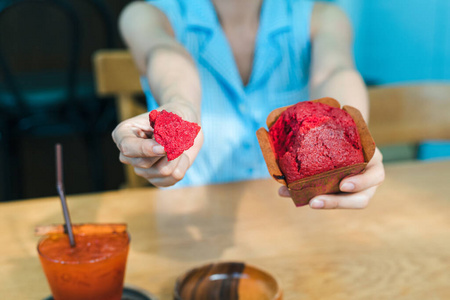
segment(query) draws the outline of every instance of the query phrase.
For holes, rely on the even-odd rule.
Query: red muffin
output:
[[[269,133],[279,167],[285,177],[287,183],[328,171],[364,162],[364,157],[358,129],[352,117],[345,110],[317,102],[301,102],[286,109],[269,129]]]
[[[173,160],[181,155],[186,150],[193,146],[195,138],[201,129],[199,125],[195,123],[186,121],[177,115],[173,113],[164,110],[160,111],[154,110],[150,112],[149,117],[150,124],[154,130],[153,134],[156,141],[163,146],[167,154],[168,160]]]

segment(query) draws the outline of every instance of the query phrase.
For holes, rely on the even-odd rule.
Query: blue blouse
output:
[[[269,113],[276,108],[308,100],[308,85],[310,62],[310,20],[313,2],[302,0],[264,0],[261,11],[259,28],[257,34],[252,71],[248,85],[243,85],[232,51],[219,22],[212,3],[208,0],[148,0],[165,13],[172,25],[177,40],[183,45],[196,61],[202,86],[202,128],[204,132],[204,144],[195,161],[184,177],[176,186],[198,185],[263,178],[269,176],[256,136],[256,131],[261,127],[266,127],[265,121]],[[149,89],[147,81],[143,76],[142,84],[147,97],[149,109],[155,109],[157,105]]]

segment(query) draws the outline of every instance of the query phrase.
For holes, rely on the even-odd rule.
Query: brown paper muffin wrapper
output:
[[[297,207],[308,204],[311,199],[317,195],[335,193],[339,192],[339,184],[342,179],[348,176],[357,174],[363,171],[370,160],[373,156],[376,148],[375,143],[361,114],[356,108],[349,106],[344,106],[342,109],[348,112],[355,122],[359,133],[365,162],[344,167],[325,172],[297,180],[288,184],[277,163],[274,149],[268,131],[264,128],[260,128],[256,133],[266,164],[269,172],[275,180],[287,186],[289,190],[294,203]],[[273,110],[267,117],[266,123],[269,129],[273,125],[281,114],[290,106],[286,106]],[[313,102],[319,102],[333,107],[340,108],[340,103],[336,100],[328,97],[310,101]]]

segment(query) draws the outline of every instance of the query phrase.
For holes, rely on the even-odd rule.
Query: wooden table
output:
[[[270,271],[280,279],[286,300],[317,299],[450,299],[450,162],[433,163],[412,163],[386,166],[386,179],[367,209],[322,211],[295,207],[291,200],[277,197],[278,182],[267,180],[171,190],[146,189],[124,190],[94,194],[68,196],[73,222],[127,222],[132,239],[125,282],[140,287],[156,295],[161,300],[170,299],[176,277],[188,269],[209,262],[229,260],[246,262]],[[61,207],[56,197],[0,204],[0,279],[0,299],[42,299],[50,293],[36,253],[37,238],[32,234],[36,224],[62,223]]]

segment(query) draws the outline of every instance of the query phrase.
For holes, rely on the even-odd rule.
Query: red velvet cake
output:
[[[364,158],[360,139],[356,125],[353,119],[346,111],[317,102],[307,102],[299,103],[286,109],[269,129],[269,133],[279,166],[288,183],[307,177],[342,167],[364,162]]]
[[[168,160],[173,160],[181,155],[186,150],[190,148],[194,143],[195,138],[200,130],[200,126],[195,123],[186,121],[177,115],[173,113],[162,110],[163,111],[152,110],[149,115],[150,124],[154,130],[153,134],[156,141],[163,146],[167,154]]]

